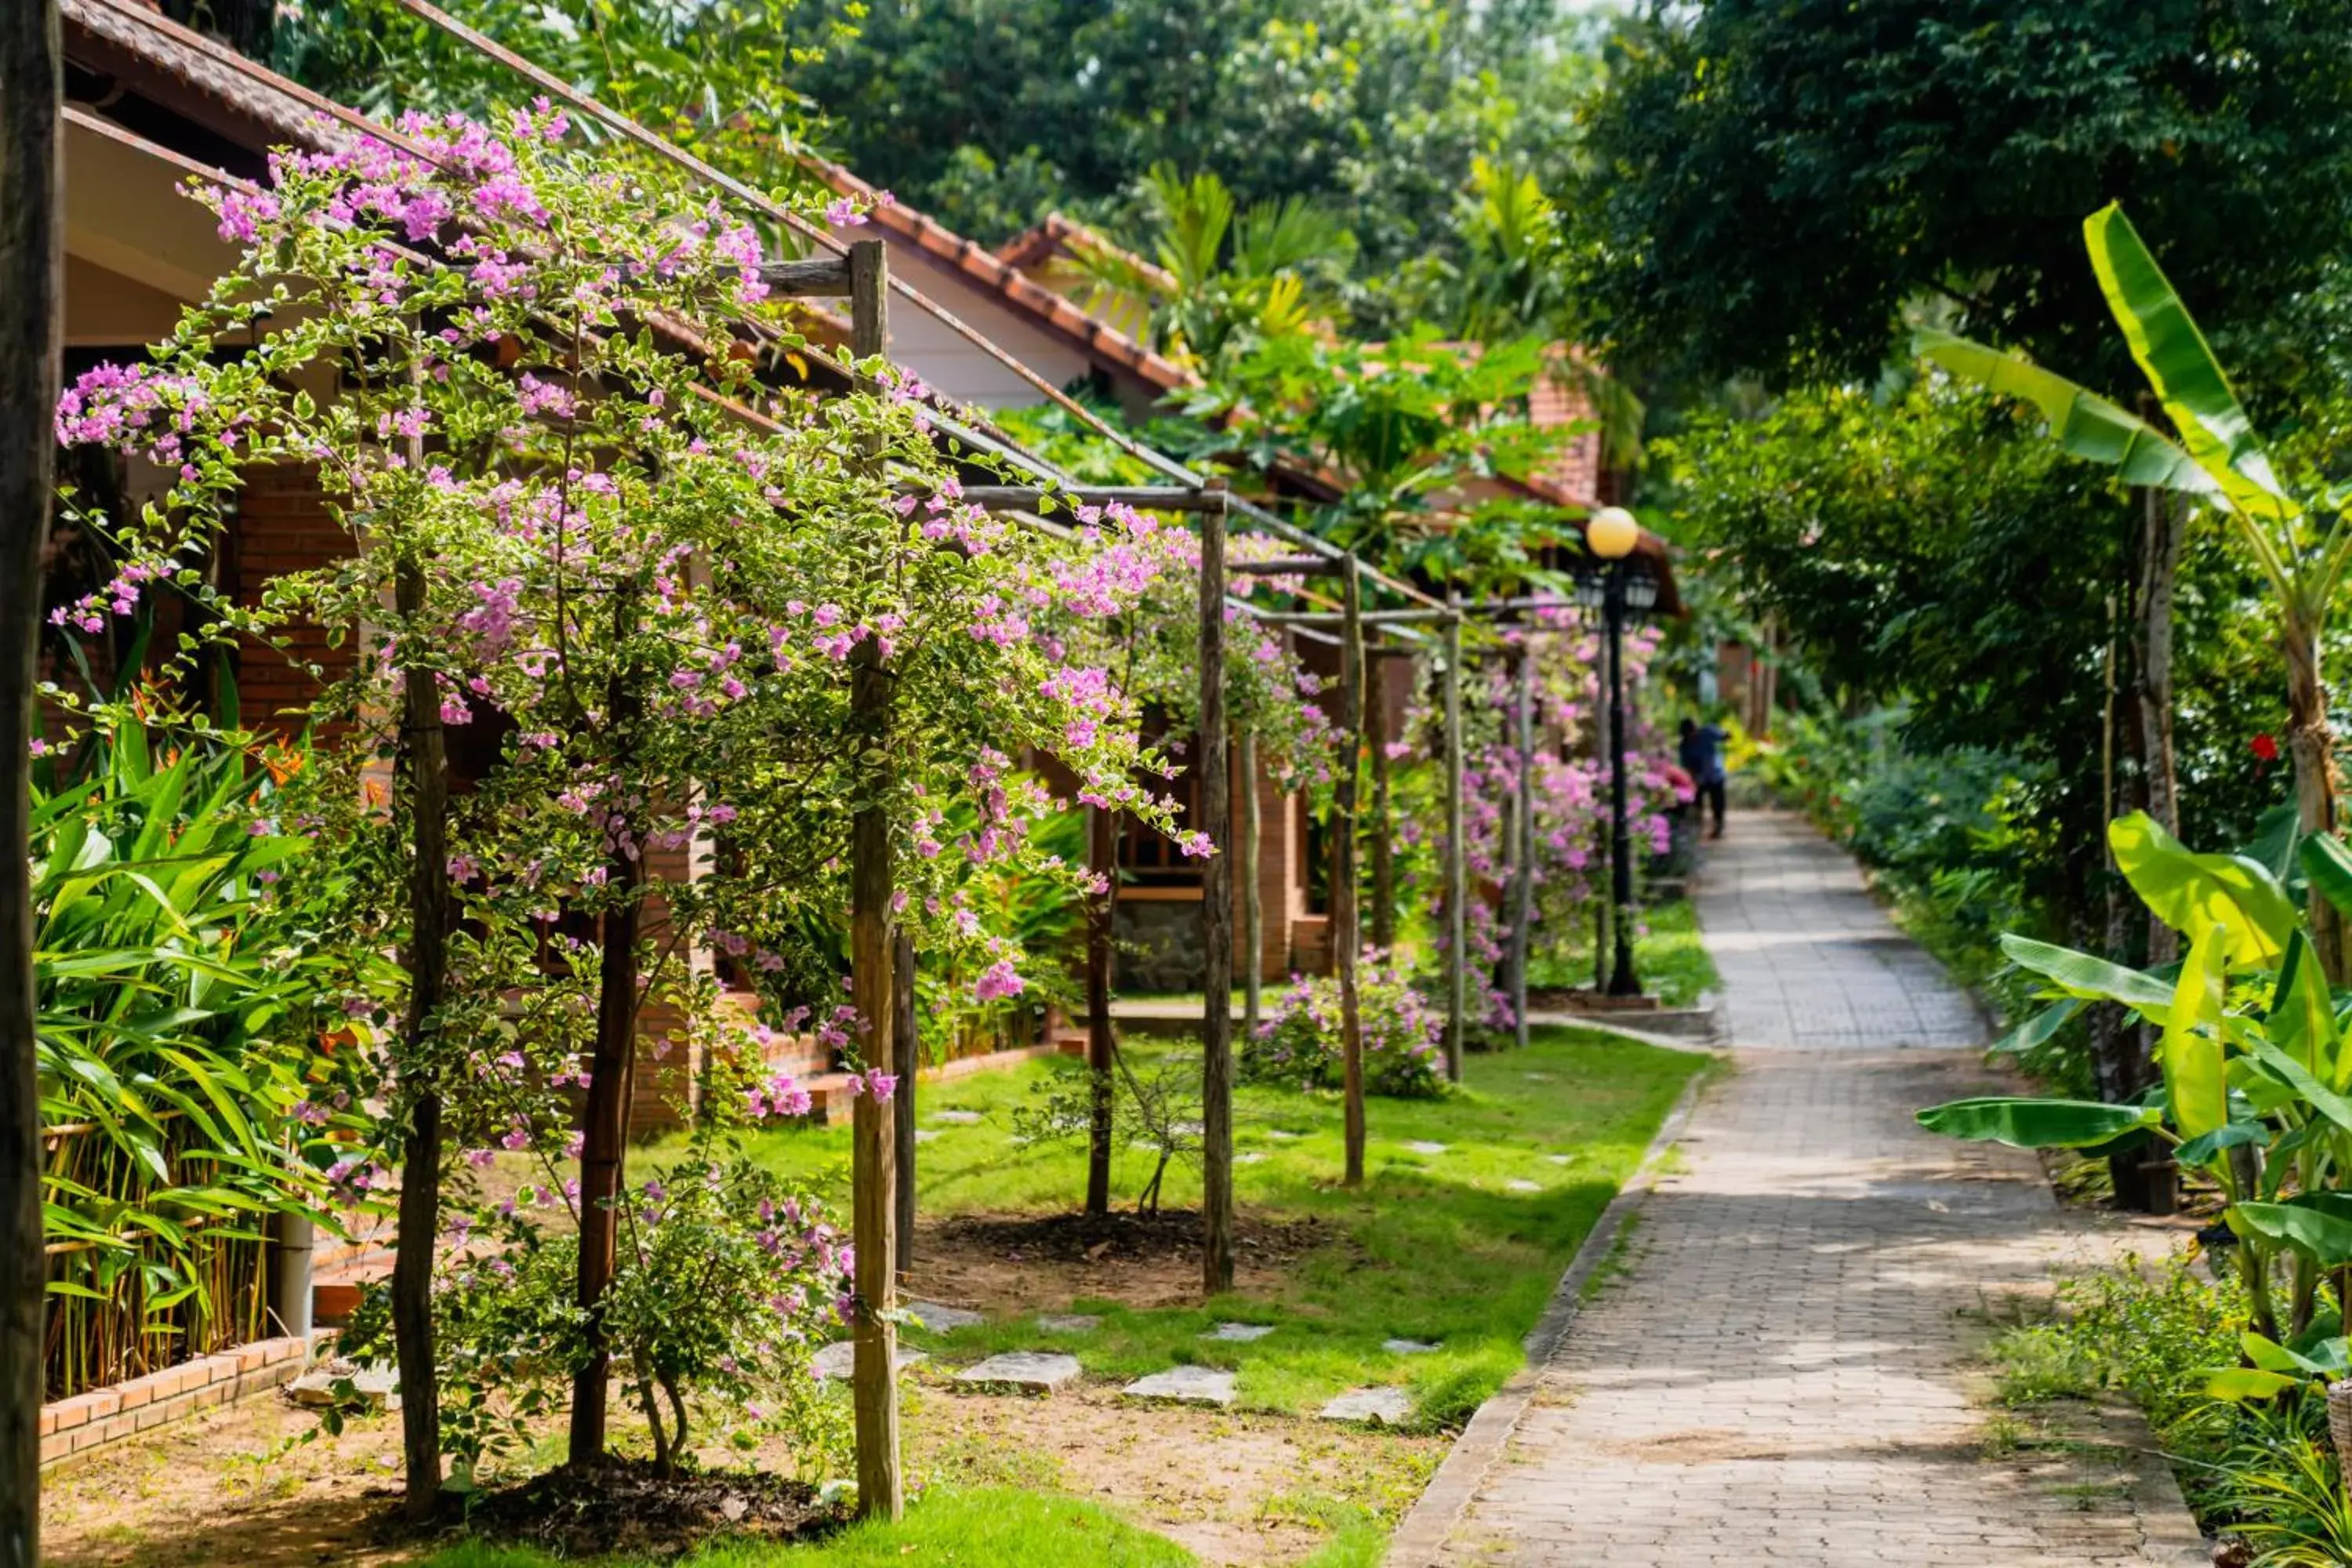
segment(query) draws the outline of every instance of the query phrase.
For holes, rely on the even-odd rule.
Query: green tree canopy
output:
[[[2352,0],[1709,0],[1660,10],[1621,30],[1611,50],[1609,83],[1589,108],[1587,153],[1570,210],[1580,226],[1581,283],[1601,327],[1631,359],[1662,369],[1783,379],[1868,373],[1885,358],[1906,306],[1937,295],[1968,314],[1969,330],[2079,374],[2123,370],[2078,234],[2083,216],[2116,198],[2133,213],[2201,320],[2226,332],[2254,327],[2315,281],[2346,240],[2352,206]]]

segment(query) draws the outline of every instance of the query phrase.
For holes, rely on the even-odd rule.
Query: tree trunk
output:
[[[612,847],[607,889],[617,901],[603,914],[596,1028],[583,1122],[576,1305],[585,1313],[588,1356],[575,1375],[568,1464],[575,1469],[595,1467],[604,1459],[610,1357],[600,1320],[601,1301],[616,1270],[619,1210],[624,1184],[627,1121],[633,1089],[644,858],[619,845]],[[624,734],[636,718],[636,698],[625,673],[614,675],[606,697],[610,722]],[[615,605],[616,631],[625,638],[634,628],[634,612],[625,591]]]
[[[1338,738],[1339,766],[1332,806],[1329,905],[1329,931],[1340,995],[1344,1085],[1344,1185],[1352,1189],[1363,1184],[1367,1131],[1363,1086],[1362,1034],[1358,973],[1360,942],[1358,920],[1356,835],[1360,754],[1363,735],[1363,650],[1357,560],[1351,552],[1343,566],[1343,639],[1340,677],[1342,710]]]
[[[63,59],[56,0],[18,0],[0,16],[0,1568],[34,1568],[39,1556],[39,1417],[44,1379],[45,1239],[40,1198],[43,1156],[35,1042],[37,1004],[29,868],[25,849],[30,837],[29,743],[37,727],[36,669],[43,551],[53,503],[54,412],[59,393],[62,300],[61,146],[58,131]]]
[[[1203,867],[1201,930],[1203,950],[1202,1079],[1203,1293],[1211,1298],[1231,1290],[1234,1272],[1232,984],[1233,951],[1230,777],[1225,712],[1225,518],[1221,510],[1202,513],[1198,639],[1200,819],[1195,829],[1210,838],[1211,853]]]
[[[1391,801],[1391,766],[1387,752],[1388,689],[1387,660],[1379,650],[1368,649],[1366,668],[1367,726],[1372,799],[1370,836],[1371,885],[1370,944],[1386,955],[1396,940],[1394,849]]]
[[[1088,896],[1087,910],[1087,1055],[1090,1102],[1086,1213],[1092,1218],[1109,1215],[1115,1092],[1115,1036],[1110,1014],[1117,859],[1117,816],[1109,807],[1089,807],[1089,870],[1101,880],[1102,890]]]
[[[1527,1048],[1530,1036],[1527,1000],[1533,919],[1534,798],[1534,647],[1532,642],[1524,642],[1517,652],[1515,737],[1517,773],[1510,937],[1508,952],[1509,973],[1517,1047]]]
[[[898,1071],[894,1102],[897,1170],[896,1266],[903,1284],[914,1264],[914,1231],[918,1210],[917,1178],[917,1085],[922,1063],[916,1021],[915,980],[916,954],[911,932],[902,927],[896,935],[893,967],[893,1041]]]
[[[421,1521],[436,1512],[441,1483],[436,1363],[431,1298],[434,1255],[437,1241],[442,1157],[441,1105],[434,1017],[445,1000],[449,908],[447,861],[448,777],[436,679],[430,669],[409,668],[403,677],[404,760],[411,784],[413,854],[410,874],[409,995],[404,1023],[405,1073],[412,1075],[410,1121],[404,1141],[391,1309],[402,1393],[406,1514]],[[404,622],[423,613],[426,587],[421,563],[404,563],[395,574],[395,605]]]
[[[2332,731],[2328,720],[2316,627],[2299,613],[2290,618],[2283,638],[2288,673],[2288,745],[2293,763],[2299,826],[2304,834],[2333,833],[2336,826],[2336,798]],[[2308,921],[2314,950],[2332,985],[2347,984],[2345,931],[2342,917],[2314,883],[2308,893]]]

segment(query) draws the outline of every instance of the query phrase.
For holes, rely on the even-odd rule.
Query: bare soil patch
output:
[[[1121,1213],[1097,1218],[1076,1215],[966,1215],[919,1225],[914,1277],[919,1292],[962,1304],[1005,1312],[1029,1311],[1041,1303],[1087,1298],[1139,1309],[1196,1305],[1201,1296],[1201,1219],[1196,1212],[1169,1210],[1153,1216]],[[1344,1239],[1338,1227],[1317,1219],[1279,1220],[1243,1217],[1236,1225],[1236,1290],[1255,1295],[1281,1294],[1286,1277],[1305,1256]]]
[[[659,1477],[648,1464],[622,1462],[582,1477],[562,1470],[545,1472],[519,1486],[494,1491],[481,1499],[466,1520],[468,1531],[487,1538],[527,1543],[564,1558],[608,1552],[668,1557],[722,1534],[779,1540],[816,1534],[839,1523],[838,1510],[820,1505],[814,1488],[774,1473],[734,1468]]]

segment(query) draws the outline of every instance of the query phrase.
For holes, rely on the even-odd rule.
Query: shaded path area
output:
[[[1611,1272],[1537,1374],[1531,1398],[1437,1548],[1402,1550],[1392,1563],[1668,1568],[1789,1563],[1830,1567],[2203,1563],[2206,1551],[2144,1427],[2129,1417],[2098,1426],[2092,1441],[2007,1454],[1988,1441],[1980,1352],[1993,1321],[2045,1288],[2053,1262],[2087,1259],[2101,1244],[2055,1205],[2032,1156],[1932,1138],[1911,1121],[1916,1107],[1990,1087],[1973,1047],[1985,1037],[1977,1010],[1870,900],[1850,860],[1793,816],[1747,812],[1714,848],[1698,896],[1701,921],[1724,977],[1735,1068],[1706,1091]]]

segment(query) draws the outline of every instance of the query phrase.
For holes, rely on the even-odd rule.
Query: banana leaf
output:
[[[2135,812],[2110,824],[2109,839],[2118,868],[2154,914],[2191,939],[2218,926],[2226,933],[2224,954],[2228,963],[2267,966],[2278,963],[2299,923],[2298,911],[2268,869],[2244,856],[2193,853],[2143,812]]]
[[[2083,952],[2010,933],[2000,938],[2000,948],[2012,963],[2049,982],[2057,992],[2075,999],[2114,1001],[2136,1011],[2153,1023],[2161,1025],[2172,1001],[2172,988],[2153,975]]]
[[[1967,1140],[1998,1142],[2020,1148],[2087,1148],[2105,1143],[2130,1132],[2154,1127],[2159,1118],[2153,1109],[2096,1102],[2026,1097],[1987,1097],[1960,1100],[1917,1111],[1918,1124],[1939,1133]]]

